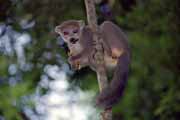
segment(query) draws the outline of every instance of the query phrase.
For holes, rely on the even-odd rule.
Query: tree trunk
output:
[[[102,90],[102,89],[106,88],[108,84],[106,72],[104,62],[104,57],[103,53],[104,54],[101,42],[102,41],[102,37],[100,33],[99,28],[97,24],[97,20],[95,6],[94,0],[85,0],[85,3],[87,15],[88,24],[91,29],[92,30],[94,34],[93,35],[93,40],[95,43],[94,47],[94,51],[97,51],[93,54],[95,54],[95,58],[97,70],[97,74],[98,82],[100,90],[101,92]],[[103,110],[105,111],[101,113],[101,120],[112,120],[112,110],[110,109],[106,110]]]

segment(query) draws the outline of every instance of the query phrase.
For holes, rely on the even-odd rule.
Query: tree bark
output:
[[[85,0],[86,11],[87,15],[87,19],[89,27],[90,27],[94,34],[93,35],[93,42],[95,43],[94,47],[95,63],[96,61],[97,74],[98,82],[100,91],[101,91],[105,88],[107,87],[108,83],[107,78],[106,71],[104,63],[104,54],[102,46],[102,37],[97,24],[97,19],[95,7],[95,3],[94,0]],[[106,110],[104,110],[101,114],[101,120],[112,120],[112,110],[110,109]]]

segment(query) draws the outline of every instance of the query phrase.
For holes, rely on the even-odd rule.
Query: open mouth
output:
[[[73,45],[74,44],[80,39],[71,38],[70,41]]]

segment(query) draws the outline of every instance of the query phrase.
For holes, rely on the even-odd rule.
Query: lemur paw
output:
[[[74,65],[75,63],[75,69],[79,70],[80,68],[81,70],[80,61],[76,60],[78,61],[75,61]]]
[[[68,56],[72,56],[73,55],[72,52],[68,52]]]
[[[112,50],[112,54],[111,55],[112,59],[117,60],[119,56],[121,56],[123,52],[123,50],[119,50],[115,48],[113,49]]]
[[[116,59],[114,60],[118,59],[118,56],[116,54],[113,54],[111,55],[112,59]]]
[[[117,63],[118,56],[116,54],[112,54],[111,57],[112,57],[112,61],[113,63]]]

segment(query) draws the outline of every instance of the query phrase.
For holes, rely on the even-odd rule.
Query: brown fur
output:
[[[102,91],[98,97],[96,102],[98,107],[107,108],[111,107],[115,104],[116,104],[122,95],[123,92],[126,84],[128,73],[128,67],[130,63],[130,51],[127,38],[126,36],[118,26],[109,21],[105,21],[104,23],[100,25],[100,32],[102,33],[103,41],[102,46],[103,44],[105,65],[107,69],[112,69],[114,72],[113,78],[108,87]],[[93,61],[94,61],[93,42],[93,34],[89,27],[84,25],[83,21],[71,20],[65,22],[59,26],[56,27],[56,32],[60,34],[64,39],[64,40],[68,45],[69,49],[74,52],[69,57],[69,62],[75,69],[79,69],[83,67],[88,66],[92,68],[92,70],[96,71],[96,66]],[[78,33],[74,34],[70,34],[68,37],[64,35],[62,33],[64,29],[65,29],[71,33],[72,29],[77,29],[78,26]],[[77,40],[75,43],[71,43],[72,39],[76,39]]]

